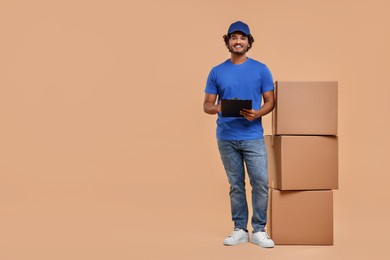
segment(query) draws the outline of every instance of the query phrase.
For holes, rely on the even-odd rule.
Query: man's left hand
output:
[[[253,109],[244,109],[240,111],[240,114],[244,116],[247,120],[252,121],[260,117],[258,114],[258,111],[257,111]]]

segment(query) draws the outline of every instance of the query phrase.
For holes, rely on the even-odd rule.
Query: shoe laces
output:
[[[232,233],[231,233],[229,237],[234,237],[234,236],[237,232],[241,230],[242,229],[236,228],[235,228]]]
[[[265,232],[261,232],[264,233],[264,241],[266,239],[270,239],[269,234],[268,236],[267,232],[263,231]]]
[[[267,233],[268,232],[262,231],[260,231],[259,234],[262,240],[271,239]]]

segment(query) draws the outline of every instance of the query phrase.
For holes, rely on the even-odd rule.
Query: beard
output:
[[[240,51],[235,51],[232,46],[229,45],[228,48],[229,52],[233,53],[234,54],[242,55],[246,53],[248,51],[248,47],[247,46],[244,50],[244,48]]]

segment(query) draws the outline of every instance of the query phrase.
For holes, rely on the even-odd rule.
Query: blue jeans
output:
[[[218,140],[218,146],[221,157],[228,179],[230,186],[230,197],[232,218],[235,228],[247,229],[248,219],[248,209],[245,186],[245,176],[244,163],[245,163],[252,188],[252,201],[253,211],[252,222],[253,232],[263,231],[265,227],[267,220],[268,194],[268,162],[266,149],[264,139],[258,139],[254,140],[230,141],[222,140]]]

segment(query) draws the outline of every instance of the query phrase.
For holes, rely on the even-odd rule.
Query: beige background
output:
[[[105,1],[81,0],[53,1],[1,0],[0,6],[0,259],[229,259],[332,259],[350,257],[356,259],[388,259],[389,227],[389,146],[390,78],[388,74],[390,62],[390,3],[386,1],[333,0],[235,1],[225,0],[171,1]],[[249,23],[256,42],[248,55],[267,64],[273,72],[274,80],[339,80],[340,189],[334,192],[335,246],[278,246],[270,251],[248,244],[237,247],[223,247],[222,240],[231,230],[228,187],[215,142],[215,117],[204,114],[202,108],[205,81],[211,67],[225,60],[229,55],[223,44],[222,37],[230,23],[240,19]],[[264,119],[265,133],[270,134],[270,116]]]

